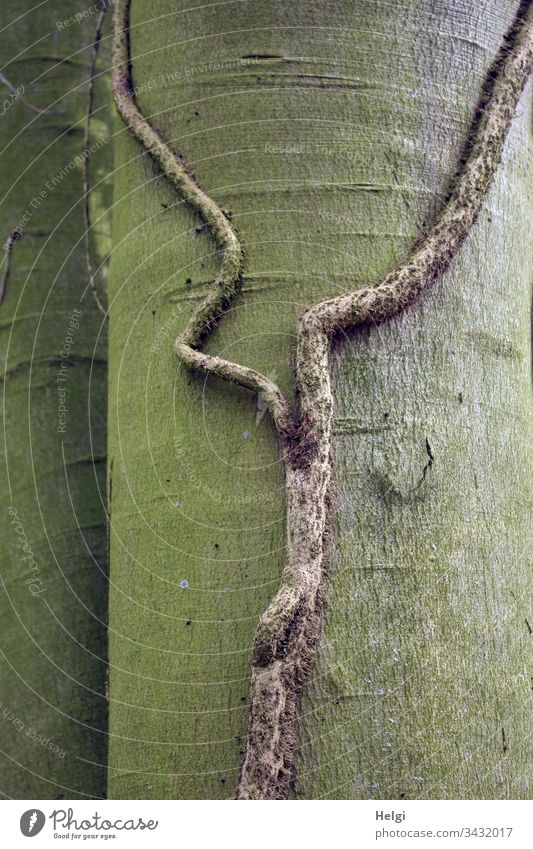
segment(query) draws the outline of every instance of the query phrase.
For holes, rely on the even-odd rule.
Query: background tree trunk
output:
[[[24,97],[32,104],[53,111],[39,116],[18,100],[0,118],[2,198],[0,216],[2,243],[17,227],[23,233],[9,251],[1,251],[3,276],[10,264],[0,315],[5,451],[2,455],[3,527],[4,562],[0,587],[1,643],[0,670],[0,783],[2,795],[13,798],[83,798],[105,796],[107,737],[106,669],[107,567],[105,509],[106,392],[105,329],[88,286],[84,239],[82,159],[89,76],[96,15],[60,28],[59,24],[87,7],[87,3],[53,2],[38,6],[11,0],[3,5],[5,75],[16,86],[24,86]],[[110,168],[111,145],[98,145],[109,138],[109,80],[96,84],[98,114],[92,122],[90,172],[95,184]],[[94,227],[93,261],[98,265],[105,247],[105,219]],[[109,202],[109,181],[95,190],[95,218]],[[60,402],[67,411],[60,422]]]
[[[324,631],[315,673],[304,699],[296,793],[300,798],[527,798],[528,725],[525,651],[530,632],[525,604],[531,482],[530,275],[525,244],[531,223],[530,98],[526,92],[485,210],[453,267],[430,294],[395,321],[340,341],[335,350],[336,523]],[[485,76],[518,9],[518,2],[401,2],[231,3],[188,11],[185,2],[131,3],[132,77],[142,112],[194,169],[198,182],[231,214],[247,253],[244,289],[206,348],[269,374],[290,392],[290,355],[296,316],[317,300],[379,280],[405,257],[443,202],[465,147]],[[109,796],[129,798],[215,798],[233,795],[246,731],[251,642],[256,622],[276,590],[284,558],[283,480],[272,425],[257,396],[189,373],[176,364],[172,342],[215,274],[214,245],[121,125],[118,135],[110,346],[110,470],[112,494],[110,633],[111,723]]]

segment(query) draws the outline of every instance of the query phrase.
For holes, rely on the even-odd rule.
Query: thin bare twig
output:
[[[90,238],[91,221],[90,204],[90,186],[89,163],[90,137],[90,127],[94,104],[94,81],[96,73],[96,67],[104,20],[108,6],[107,0],[101,0],[100,10],[97,17],[95,35],[92,47],[91,61],[88,84],[88,97],[84,131],[84,153],[82,168],[83,192],[83,210],[85,229],[85,256],[87,272],[89,277],[89,284],[95,301],[98,308],[107,319],[108,315],[107,311],[103,305],[98,294],[91,257]]]
[[[16,99],[21,101],[29,110],[38,115],[54,115],[59,113],[54,111],[40,108],[31,103],[28,99],[24,97],[23,90],[21,92],[21,87],[17,87],[6,77],[0,72],[0,83],[4,84],[13,95],[15,95]]]

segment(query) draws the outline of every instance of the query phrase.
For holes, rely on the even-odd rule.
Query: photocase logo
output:
[[[38,834],[42,829],[46,820],[44,813],[37,809],[30,809],[23,813],[20,819],[20,828],[23,835],[27,837],[32,837]]]

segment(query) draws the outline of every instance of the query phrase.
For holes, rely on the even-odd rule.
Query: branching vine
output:
[[[198,306],[174,344],[178,358],[191,368],[261,393],[272,414],[285,458],[287,503],[287,557],[280,588],[260,620],[254,638],[247,743],[239,778],[238,799],[286,799],[294,782],[298,711],[302,688],[309,675],[321,629],[331,478],[331,435],[333,404],[329,362],[331,338],[339,331],[389,320],[412,303],[446,271],[474,224],[493,179],[516,107],[533,65],[533,1],[523,2],[490,72],[470,138],[470,144],[448,198],[437,219],[406,262],[376,285],[316,303],[297,320],[295,368],[296,401],[292,408],[275,383],[253,369],[202,352],[200,347],[240,289],[243,272],[243,252],[236,230],[223,211],[198,185],[183,160],[168,147],[137,107],[132,86],[129,43],[129,0],[116,0],[114,19],[113,88],[116,105],[129,130],[155,161],[180,196],[205,222],[221,254],[219,273],[205,300]]]

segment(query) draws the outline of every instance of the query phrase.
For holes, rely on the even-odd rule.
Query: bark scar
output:
[[[240,289],[243,271],[243,251],[236,231],[227,215],[199,186],[183,161],[166,144],[137,108],[132,87],[129,45],[129,0],[117,0],[114,13],[113,90],[117,108],[131,133],[155,161],[180,196],[201,219],[220,250],[221,260],[218,275],[207,297],[193,313],[174,345],[179,359],[193,369],[237,384],[262,395],[273,417],[284,450],[287,500],[287,557],[280,588],[259,622],[253,648],[247,744],[239,776],[238,799],[287,799],[294,787],[298,716],[302,688],[308,679],[320,634],[325,583],[332,459],[331,444],[333,402],[329,360],[331,338],[339,331],[388,320],[410,305],[444,273],[458,252],[476,220],[493,179],[516,108],[533,64],[533,1],[523,2],[487,78],[469,139],[468,153],[459,169],[446,202],[434,223],[415,247],[407,262],[386,276],[378,285],[359,289],[313,305],[297,321],[295,369],[297,408],[294,412],[274,382],[253,369],[200,352],[201,345]],[[428,466],[434,459],[428,446]]]

